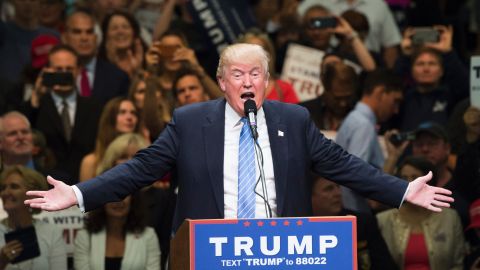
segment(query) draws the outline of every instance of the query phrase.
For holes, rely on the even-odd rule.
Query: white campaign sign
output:
[[[287,50],[282,72],[281,78],[286,81],[290,82],[293,86],[300,101],[310,100],[315,98],[323,93],[323,87],[320,80],[320,65],[325,52],[319,50],[297,44],[290,44]]]
[[[470,95],[471,105],[475,107],[480,108],[480,56],[472,56],[471,59],[470,80]]]

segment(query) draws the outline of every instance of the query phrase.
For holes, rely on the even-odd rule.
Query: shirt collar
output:
[[[97,59],[98,58],[94,57],[83,67],[89,72],[94,72],[95,67],[96,65]]]
[[[357,103],[355,107],[355,111],[357,111],[361,114],[365,116],[371,123],[375,125],[377,121],[376,117],[374,113],[370,107],[366,104],[360,101],[360,102]]]
[[[240,122],[241,117],[231,106],[228,102],[226,102],[225,115],[225,122],[228,123],[228,126],[233,128],[240,124],[241,120]],[[264,114],[263,107],[261,107],[257,112],[257,122],[259,121],[258,119],[264,119]]]
[[[51,95],[56,106],[57,107],[62,106],[63,99],[65,99],[68,104],[70,105],[74,103],[75,103],[77,95],[76,94],[76,90],[75,90],[71,92],[73,93],[66,97],[61,96],[57,94],[52,90],[51,93]]]

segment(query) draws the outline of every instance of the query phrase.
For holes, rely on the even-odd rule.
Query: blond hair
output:
[[[20,165],[17,165],[6,168],[0,175],[0,185],[4,185],[6,178],[13,174],[18,174],[21,178],[26,186],[27,190],[48,190],[48,184],[44,176],[38,172],[32,169]],[[32,208],[32,213],[35,214],[42,212],[38,209]]]
[[[124,155],[128,148],[128,146],[134,146],[138,147],[138,150],[148,147],[148,142],[141,135],[134,133],[127,133],[119,136],[109,144],[106,150],[103,158],[100,162],[98,166],[96,171],[97,175],[102,173],[107,170],[115,166],[116,161],[120,159]]]
[[[269,66],[268,68],[269,58],[268,54],[260,45],[243,43],[238,43],[229,46],[224,49],[221,54],[216,74],[217,78],[223,77],[224,69],[228,66],[234,63],[253,63],[259,60],[261,64],[267,78],[269,74]]]

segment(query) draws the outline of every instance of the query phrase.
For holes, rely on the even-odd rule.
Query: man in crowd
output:
[[[29,65],[31,61],[30,51],[31,43],[35,37],[41,34],[48,34],[58,36],[57,32],[39,25],[38,17],[40,1],[38,0],[32,1],[12,0],[15,11],[15,18],[10,22],[5,22],[0,19],[0,60],[0,77],[12,83],[18,83],[21,78],[21,74],[25,66]]]
[[[206,93],[199,74],[194,70],[189,68],[185,68],[176,73],[176,77],[173,82],[177,105],[178,107],[194,103],[201,102],[209,100],[208,94]]]
[[[87,98],[79,96],[76,90],[74,79],[79,71],[77,54],[72,48],[66,45],[59,45],[51,49],[48,58],[49,62],[47,67],[43,69],[42,74],[49,73],[52,82],[47,82],[47,76],[43,75],[38,78],[31,99],[24,106],[23,110],[35,127],[45,135],[47,142],[55,157],[57,163],[54,174],[64,177],[70,183],[78,183],[79,164],[84,155],[92,151],[94,146],[100,112],[100,108],[96,102]]]
[[[96,58],[97,48],[97,36],[94,30],[95,23],[94,18],[90,14],[83,11],[76,11],[67,18],[65,31],[62,37],[63,42],[70,46],[75,50],[79,57],[80,69],[76,80],[77,88],[81,96],[87,97],[91,96],[103,104],[112,98],[118,96],[123,96],[127,94],[129,83],[128,75],[113,64],[109,62]]]
[[[375,167],[383,170],[385,165],[395,164],[397,160],[385,162],[382,150],[379,143],[376,125],[386,121],[398,111],[403,96],[402,91],[402,85],[400,80],[390,72],[385,70],[377,70],[368,74],[364,84],[362,96],[361,100],[357,103],[353,111],[350,112],[340,127],[336,137],[336,142],[350,153],[360,158]],[[362,212],[369,212],[369,208],[365,199],[346,187],[342,192],[345,206],[350,209]],[[398,156],[390,155],[390,158]]]
[[[2,163],[4,167],[7,167],[15,165],[21,165],[26,166],[32,169],[37,169],[33,162],[32,156],[33,144],[32,133],[29,120],[22,114],[16,111],[12,111],[3,115],[0,119],[0,149],[2,153]]]

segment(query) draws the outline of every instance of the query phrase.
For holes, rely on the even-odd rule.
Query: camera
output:
[[[165,45],[161,44],[157,46],[159,49],[159,54],[161,57],[168,58],[172,58],[179,47],[180,46],[172,45]]]
[[[337,19],[334,17],[318,17],[316,18],[312,18],[309,22],[309,27],[312,29],[318,29],[331,28],[335,28],[337,25]]]
[[[413,44],[416,45],[420,45],[427,42],[435,43],[439,41],[440,37],[440,35],[439,31],[433,28],[427,27],[416,27],[418,28],[414,28],[414,33],[412,37],[411,38]]]
[[[399,146],[400,145],[404,142],[408,140],[414,140],[415,138],[415,133],[411,131],[409,132],[408,132],[392,134],[389,139],[391,143],[395,146]]]
[[[47,87],[53,87],[54,85],[65,86],[69,86],[74,85],[74,81],[73,74],[70,72],[44,72],[42,76],[42,84]]]

